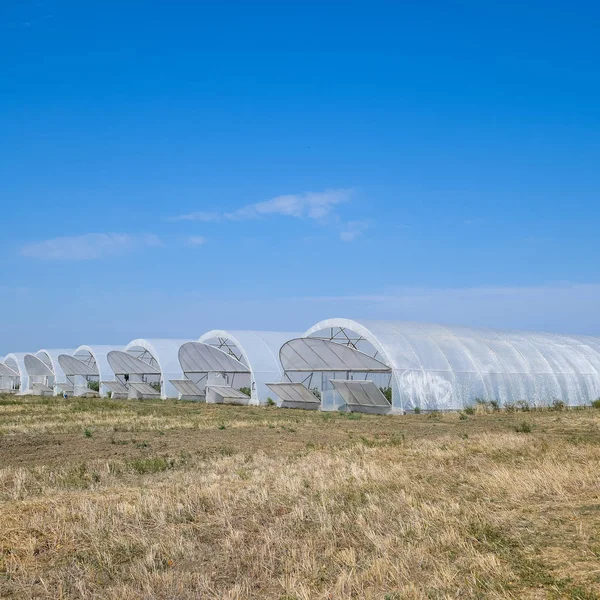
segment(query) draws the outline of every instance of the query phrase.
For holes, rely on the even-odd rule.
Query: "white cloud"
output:
[[[364,221],[351,221],[343,225],[340,232],[340,239],[346,242],[350,242],[354,241],[363,234],[363,233],[368,227],[368,222]]]
[[[160,239],[155,234],[146,234],[140,235],[109,233],[90,233],[81,235],[58,237],[29,244],[21,248],[21,254],[27,257],[48,260],[88,260],[117,255],[144,247],[154,247],[162,245]]]
[[[222,216],[218,212],[204,211],[199,211],[180,215],[176,216],[170,217],[166,220],[173,221],[188,221],[211,222],[215,222],[221,220]]]
[[[300,194],[292,194],[279,196],[268,200],[248,205],[236,211],[224,214],[227,219],[236,220],[250,219],[272,215],[287,216],[295,218],[307,218],[317,220],[323,220],[332,214],[335,206],[348,201],[352,194],[352,189],[330,189],[322,192],[307,192]]]
[[[212,211],[200,211],[169,217],[169,221],[188,221],[215,222],[223,220],[237,221],[272,216],[286,216],[300,219],[305,218],[321,221],[332,215],[337,205],[348,201],[353,193],[353,189],[329,189],[321,192],[307,192],[299,194],[293,194],[283,195],[263,201],[244,206],[234,211],[223,213]]]
[[[195,247],[203,245],[207,243],[207,239],[203,236],[190,236],[186,239],[186,243],[188,246]]]

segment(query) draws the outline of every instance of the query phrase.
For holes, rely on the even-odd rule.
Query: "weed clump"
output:
[[[133,460],[129,463],[134,471],[139,474],[157,473],[171,469],[175,466],[175,460],[162,457],[153,457],[151,458],[142,458]]]
[[[390,387],[380,387],[380,390],[384,396],[388,401],[388,402],[392,403],[392,388]]]
[[[362,415],[359,413],[351,412],[347,412],[349,413],[345,413],[348,420],[357,420],[362,418]]]
[[[526,421],[523,421],[523,422],[515,427],[515,431],[518,433],[531,433],[533,428],[531,424]]]

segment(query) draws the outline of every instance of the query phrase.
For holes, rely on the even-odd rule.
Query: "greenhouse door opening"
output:
[[[284,371],[283,382],[269,384],[270,389],[278,395],[282,407],[350,411],[388,413],[392,407],[387,395],[391,396],[391,370],[389,366],[373,357],[340,340],[306,337],[292,340],[283,345],[280,351],[280,358]]]
[[[113,396],[134,399],[144,399],[159,398],[161,394],[161,371],[152,355],[146,349],[130,349],[126,351],[112,351],[108,353],[107,360],[116,377],[116,381],[101,382],[112,392]]]
[[[251,374],[249,368],[234,357],[220,349],[202,342],[186,342],[179,348],[179,361],[186,380],[170,380],[179,391],[182,399],[186,399],[216,403],[247,405],[250,400],[250,388]]]

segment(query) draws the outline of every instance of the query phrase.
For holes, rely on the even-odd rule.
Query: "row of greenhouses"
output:
[[[135,339],[124,345],[82,345],[75,349],[42,349],[32,352],[11,352],[0,360],[0,393],[143,399],[168,398],[213,403],[259,405],[266,404],[292,408],[368,412],[384,414],[418,410],[458,410],[485,400],[504,405],[526,402],[529,406],[544,406],[559,401],[572,406],[585,405],[600,397],[600,338],[521,331],[484,329],[398,321],[369,321],[335,318],[322,321],[303,332],[211,330],[194,339]]]

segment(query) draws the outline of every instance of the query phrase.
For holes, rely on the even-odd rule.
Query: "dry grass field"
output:
[[[567,598],[585,600],[600,598],[600,410],[497,412],[390,417],[306,412],[268,408],[210,406],[179,402],[0,397],[0,598],[75,598],[330,599]]]

